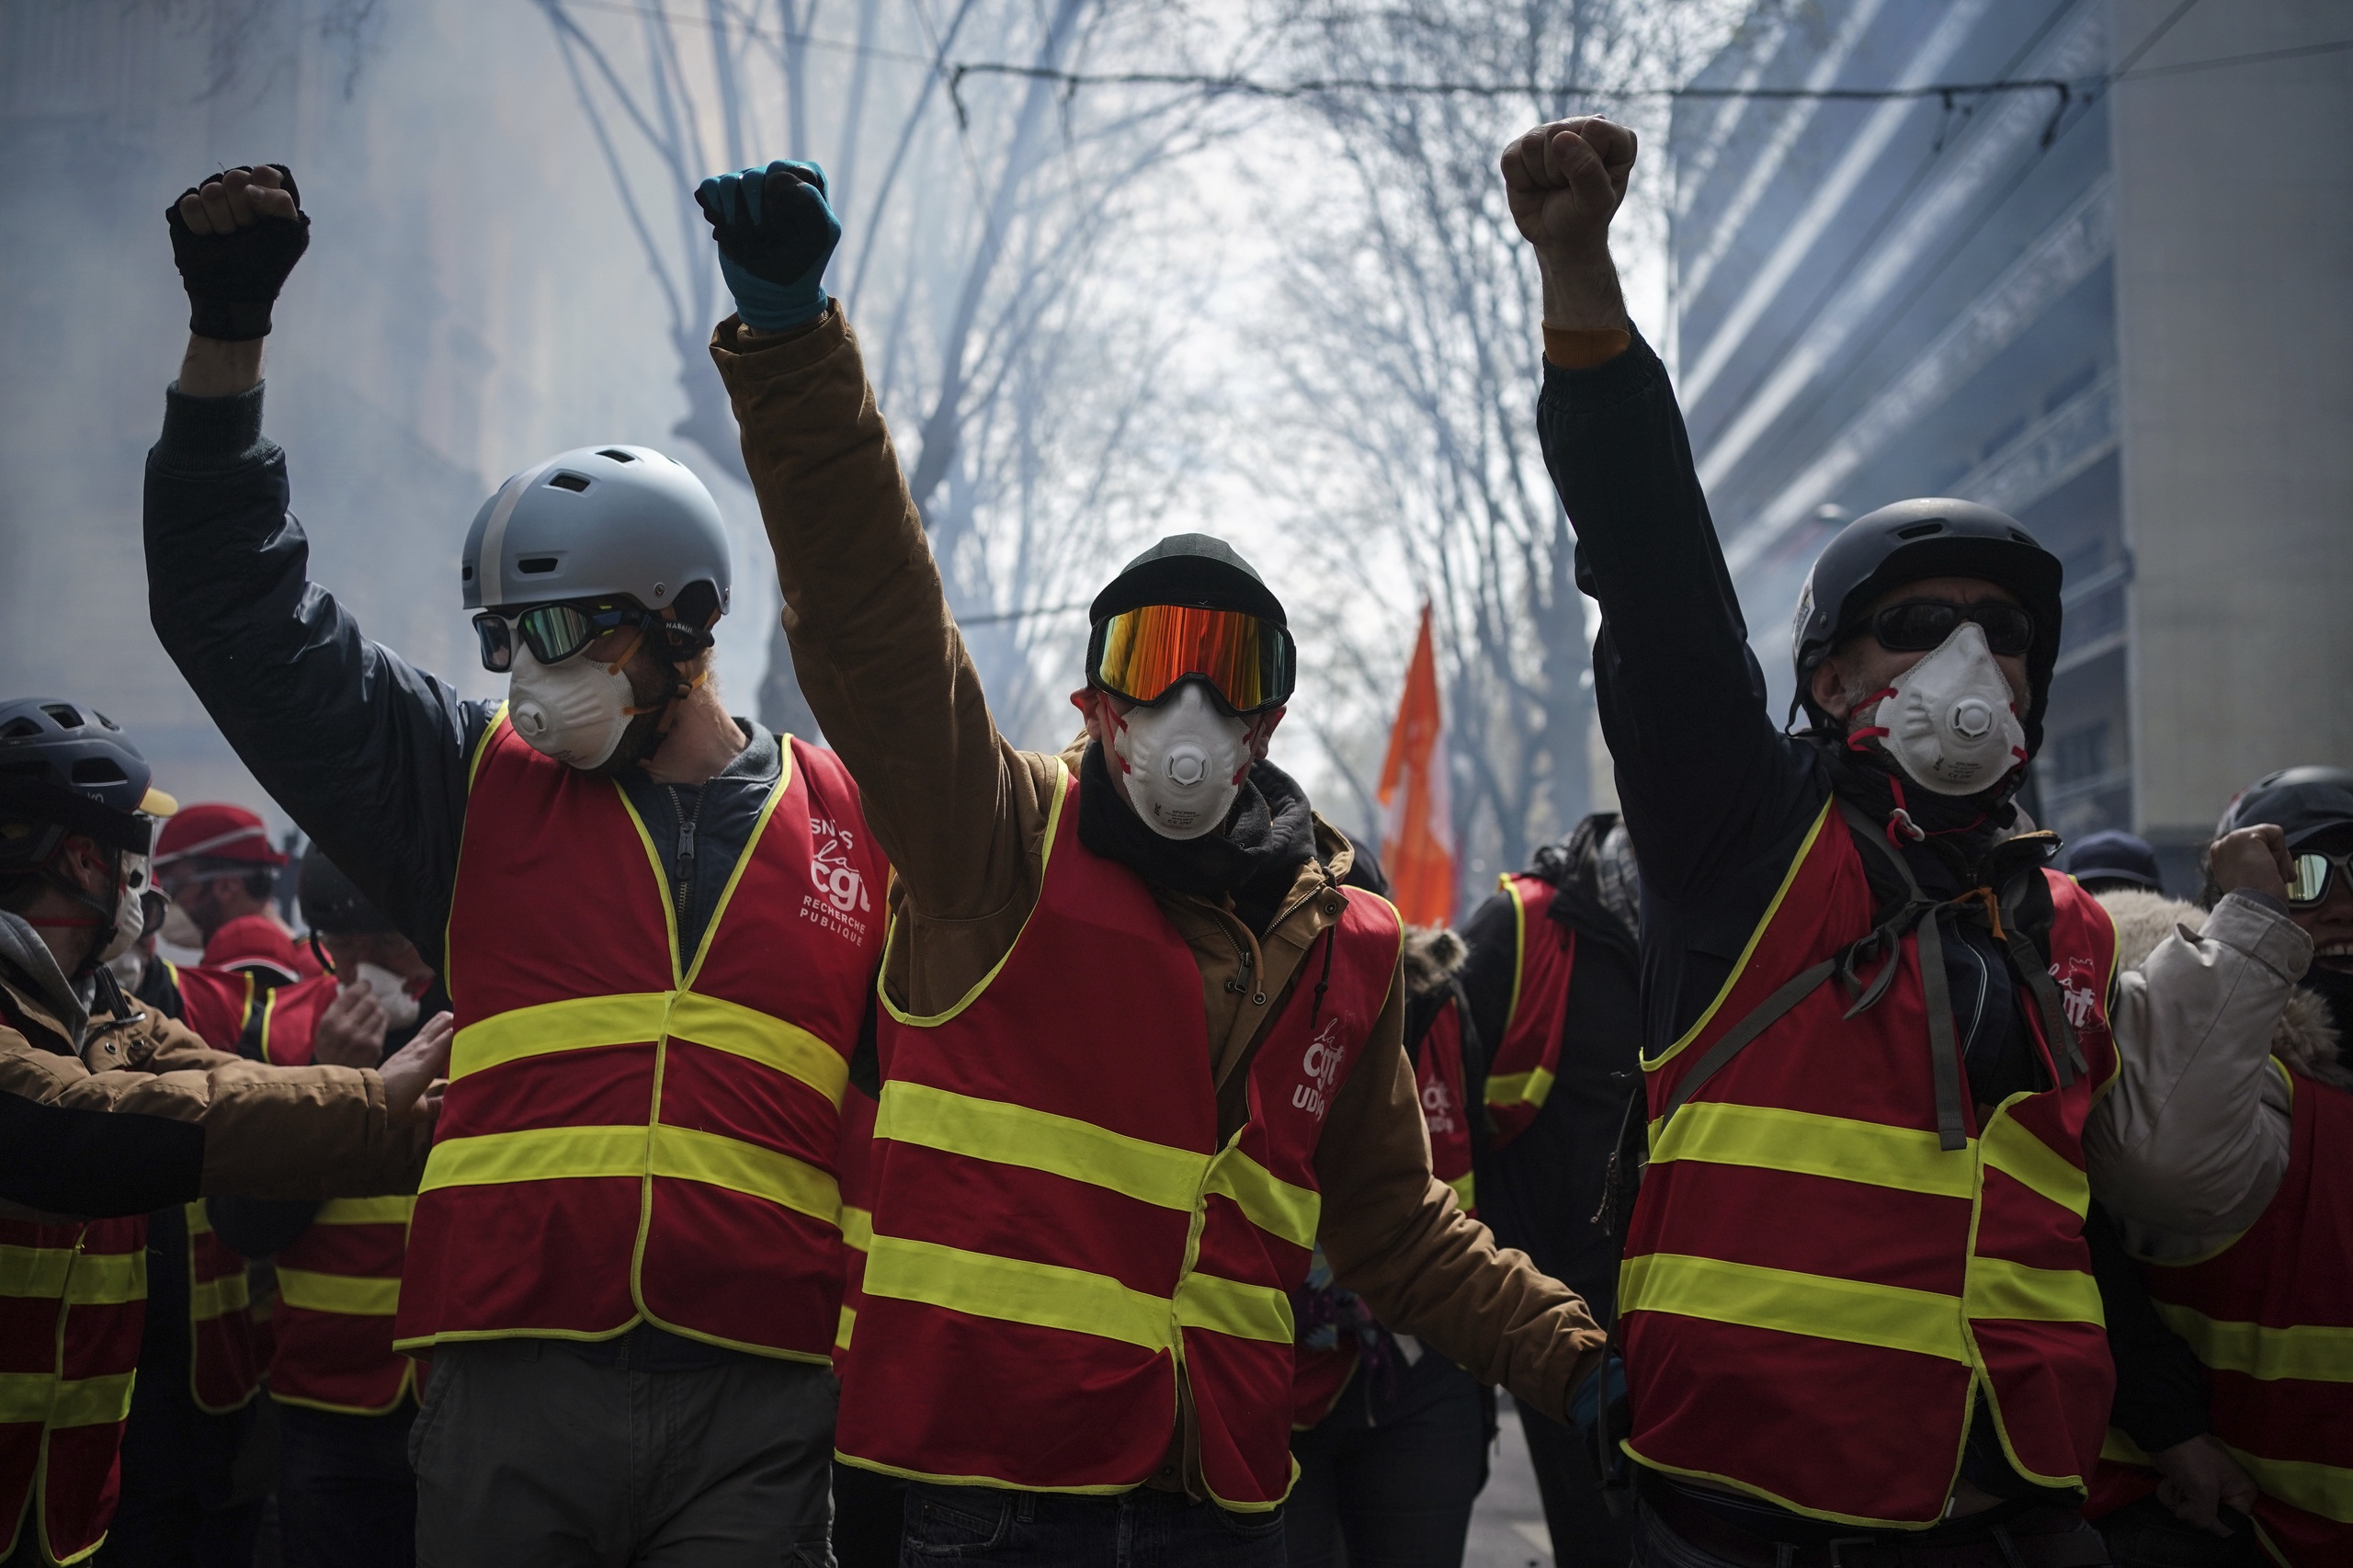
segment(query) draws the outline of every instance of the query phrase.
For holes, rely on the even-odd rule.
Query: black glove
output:
[[[310,216],[301,210],[299,192],[290,173],[284,165],[271,165],[297,206],[294,219],[261,216],[251,225],[220,235],[198,235],[187,226],[176,199],[166,210],[175,259],[191,301],[190,331],[197,335],[228,341],[257,340],[270,333],[272,303],[309,243]],[[180,199],[198,193],[192,187]],[[222,179],[220,173],[201,183]]]

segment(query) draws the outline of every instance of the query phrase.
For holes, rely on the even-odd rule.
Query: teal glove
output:
[[[823,314],[827,300],[822,278],[842,230],[826,199],[825,174],[816,164],[779,161],[704,179],[694,193],[719,245],[722,276],[736,302],[741,320],[756,330],[769,333],[804,324]]]

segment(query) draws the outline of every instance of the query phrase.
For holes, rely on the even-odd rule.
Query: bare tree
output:
[[[1211,95],[1166,89],[1073,93],[1060,74],[1090,62],[1182,53],[1192,19],[1146,0],[868,0],[853,6],[812,0],[707,0],[698,17],[636,9],[623,21],[577,0],[541,0],[670,321],[688,410],[675,429],[725,471],[743,477],[734,424],[703,345],[724,304],[710,245],[688,193],[704,174],[778,154],[822,161],[847,233],[828,279],[859,324],[880,398],[908,454],[910,483],[1001,721],[1017,736],[1047,739],[1053,710],[1035,675],[1037,656],[1068,628],[1050,611],[1161,503],[1166,489],[1127,437],[1143,411],[1165,399],[1146,347],[1158,324],[1123,312],[1138,272],[1123,244],[1157,209],[1137,199],[1152,176],[1218,134]],[[779,629],[760,704],[763,718],[810,732]]]
[[[1298,411],[1289,461],[1294,502],[1324,517],[1322,567],[1356,589],[1329,597],[1320,630],[1358,687],[1354,731],[1336,719],[1324,738],[1358,795],[1395,696],[1414,602],[1427,592],[1435,607],[1454,774],[1454,826],[1467,896],[1477,896],[1476,865],[1515,867],[1590,810],[1588,636],[1573,576],[1574,539],[1543,468],[1534,428],[1541,330],[1534,268],[1504,203],[1495,161],[1506,138],[1547,119],[1607,108],[1617,118],[1663,118],[1609,91],[1677,79],[1703,20],[1728,18],[1744,6],[1635,0],[1407,0],[1371,12],[1329,0],[1296,0],[1281,13],[1301,75],[1410,84],[1526,85],[1504,91],[1334,90],[1304,100],[1321,136],[1313,153],[1326,178],[1313,216],[1290,225],[1279,352]]]

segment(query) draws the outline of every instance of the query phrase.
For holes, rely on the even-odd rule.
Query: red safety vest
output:
[[[1873,1007],[1845,1018],[1852,999],[1838,983],[1822,984],[1714,1074],[1661,1131],[1658,1119],[1688,1069],[1787,982],[1872,929],[1875,905],[1856,840],[1825,804],[1729,980],[1687,1035],[1646,1062],[1653,1148],[1627,1242],[1619,1295],[1633,1415],[1629,1453],[1656,1470],[1729,1486],[1815,1517],[1874,1528],[1926,1528],[1942,1518],[1976,1394],[1988,1396],[2007,1452],[2022,1474],[2046,1487],[2077,1486],[2094,1471],[2114,1380],[2082,1225],[2089,1200],[2080,1135],[2093,1103],[2119,1069],[2104,1011],[2116,945],[2107,913],[2068,877],[2044,872],[2054,905],[2049,963],[2089,1071],[2062,1073],[2031,1008],[2027,1017],[2056,1089],[2006,1098],[1981,1129],[1965,1103],[1966,1149],[1940,1148],[1916,931],[1904,936],[1892,985]]]
[[[137,1217],[55,1225],[0,1219],[0,1515],[9,1530],[0,1540],[0,1560],[17,1551],[31,1528],[37,1552],[57,1562],[74,1563],[97,1551],[113,1517],[118,1498],[118,1450],[140,1356],[146,1290],[146,1219]]]
[[[836,1337],[842,1269],[835,1157],[840,1099],[879,956],[885,865],[869,838],[852,781],[832,754],[788,739],[785,761],[697,953],[680,952],[667,876],[620,786],[540,756],[499,720],[476,754],[443,970],[459,1025],[448,1089],[412,1223],[394,1336],[397,1347],[510,1336],[608,1339],[644,1321],[683,1335],[759,1354],[824,1362]]]
[[[843,1295],[833,1356],[837,1372],[845,1370],[858,1310],[862,1303],[863,1277],[872,1233],[872,1163],[874,1132],[879,1108],[876,1099],[853,1087],[846,1093],[842,1101],[836,1168],[841,1201],[840,1221],[845,1275]]]
[[[1500,877],[1500,886],[1512,901],[1515,918],[1515,980],[1502,1035],[1491,1056],[1484,1095],[1493,1147],[1503,1148],[1528,1128],[1544,1104],[1555,1081],[1576,949],[1576,932],[1549,916],[1556,889],[1539,876],[1524,873]]]
[[[1221,1146],[1199,967],[1138,875],[1081,845],[1068,775],[1047,826],[1039,900],[1005,962],[953,1008],[920,1018],[886,1005],[887,1073],[877,1128],[873,1234],[836,1436],[845,1460],[916,1478],[1058,1492],[1115,1493],[1141,1484],[1164,1461],[1184,1383],[1198,1418],[1200,1467],[1209,1492],[1228,1508],[1271,1509],[1289,1491],[1294,1323],[1288,1293],[1303,1282],[1321,1207],[1313,1160],[1325,1116],[1372,1029],[1397,971],[1403,927],[1386,902],[1360,892],[1329,894],[1333,927],[1309,951],[1248,1072],[1250,1119]]]
[[[258,990],[251,972],[178,966],[165,962],[181,1001],[181,1019],[190,1030],[215,1050],[236,1053],[257,1003],[267,1002],[271,993]]]
[[[392,1344],[413,1195],[334,1199],[320,1207],[311,1225],[274,1258],[279,1300],[272,1322],[276,1346],[269,1364],[271,1396],[279,1403],[354,1415],[383,1415],[421,1392],[429,1364],[398,1354]],[[265,1059],[280,1065],[308,1065],[313,1061],[316,1021],[341,988],[333,975],[279,987],[267,996],[259,1036]]]
[[[2279,1190],[2255,1224],[2219,1251],[2191,1265],[2143,1268],[2158,1312],[2205,1367],[2211,1428],[2262,1490],[2254,1514],[2259,1538],[2271,1558],[2289,1568],[2336,1568],[2353,1560],[2353,1095],[2282,1068],[2292,1096],[2290,1161]],[[2119,1433],[2110,1433],[2097,1503],[2104,1512],[2148,1490],[2154,1480],[2142,1453]]]
[[[198,1409],[217,1415],[244,1407],[258,1391],[260,1371],[267,1358],[250,1301],[247,1260],[226,1246],[213,1232],[203,1200],[184,1205],[187,1237],[190,1348],[190,1392]]]
[[[1464,1210],[1476,1213],[1472,1150],[1462,1056],[1461,1003],[1458,993],[1443,1002],[1424,1037],[1415,1064],[1417,1089],[1428,1138],[1433,1175],[1454,1189]]]

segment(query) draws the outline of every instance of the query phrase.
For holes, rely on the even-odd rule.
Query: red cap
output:
[[[321,972],[315,960],[303,948],[299,948],[284,928],[265,914],[240,916],[222,925],[206,944],[201,960],[204,967],[236,971],[258,971],[265,977],[282,983],[314,976]]]
[[[267,829],[256,812],[226,802],[208,802],[183,807],[160,831],[153,845],[153,864],[158,869],[185,858],[249,861],[257,865],[282,866],[289,858],[272,845]]]

